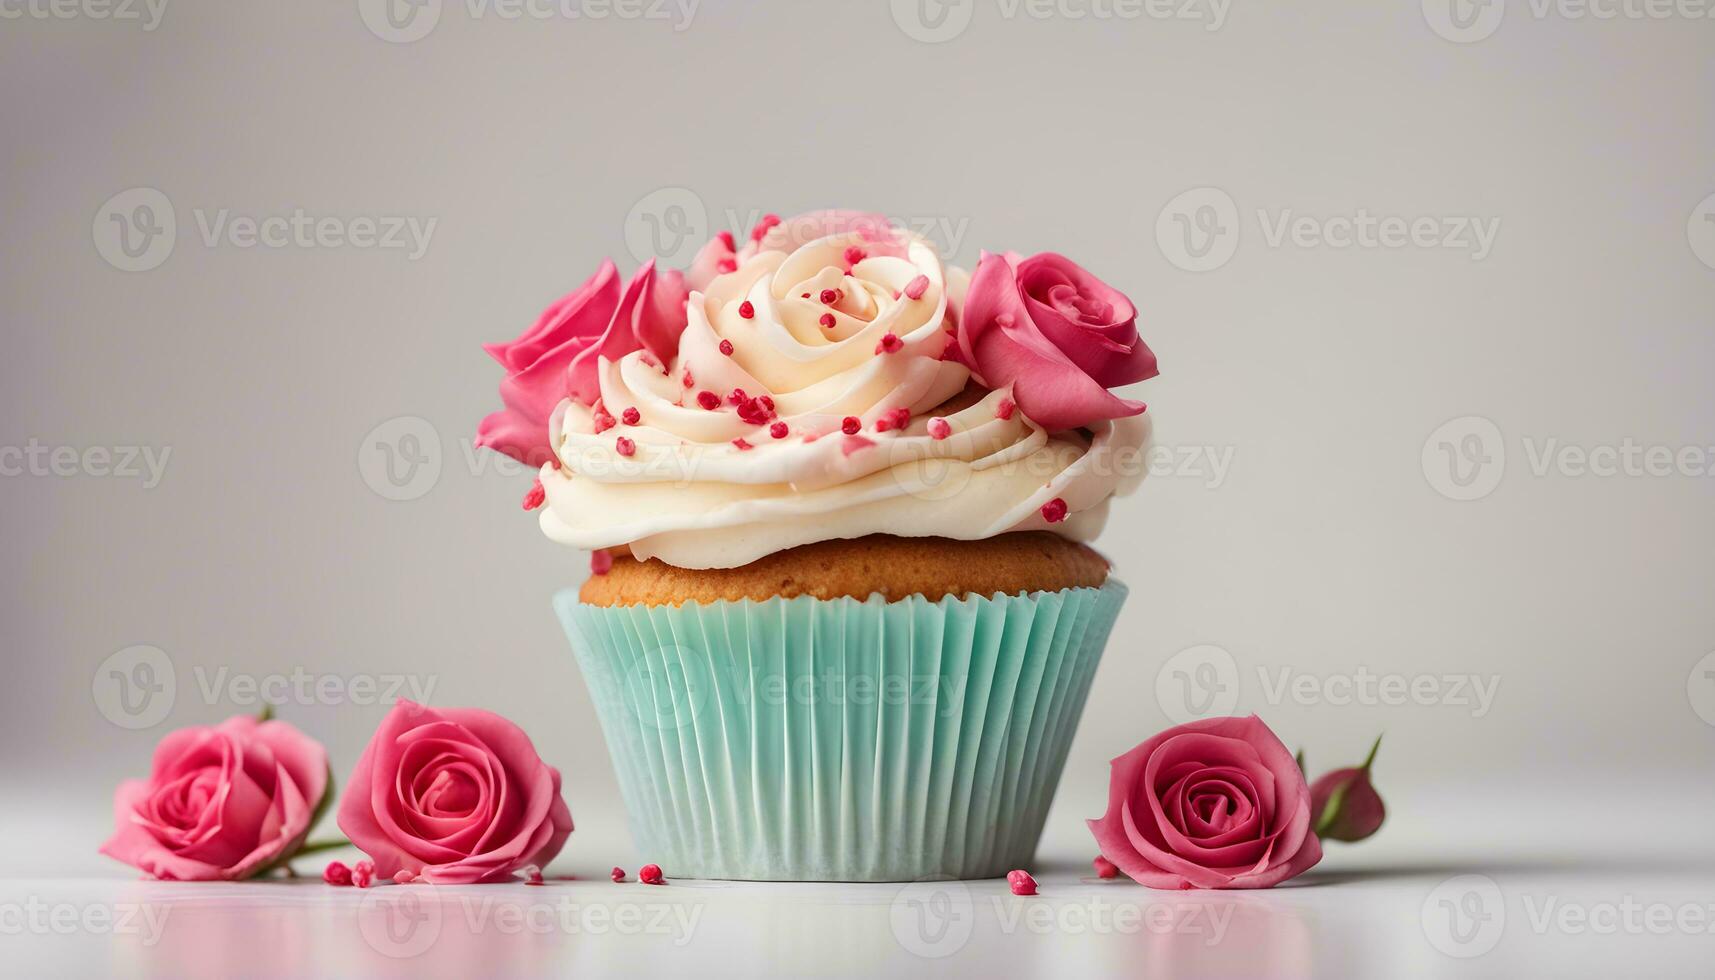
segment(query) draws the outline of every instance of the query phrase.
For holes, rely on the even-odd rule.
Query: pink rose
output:
[[[1144,412],[1145,404],[1115,396],[1108,389],[1154,377],[1159,373],[1155,356],[1137,334],[1135,308],[1128,298],[1068,259],[1048,252],[1021,260],[1016,253],[995,255],[984,251],[970,283],[958,325],[959,352],[964,361],[991,389],[1012,385],[1014,399],[1028,417],[1050,430],[1059,431]]]
[[[588,281],[550,306],[532,327],[510,343],[485,345],[485,350],[508,371],[499,389],[505,408],[486,417],[479,426],[477,445],[490,447],[531,465],[542,465],[553,455],[548,445],[548,418],[561,400],[568,397],[591,406],[600,398],[599,358],[614,360],[643,347],[666,362],[676,353],[678,338],[687,323],[685,304],[688,298],[684,275],[674,270],[657,274],[653,260],[641,267],[621,293],[616,266],[608,259]]]
[[[261,721],[241,715],[214,727],[191,727],[168,734],[157,746],[149,779],[123,781],[115,793],[116,830],[99,851],[161,880],[236,880],[251,877],[290,858],[299,849],[328,799],[331,780],[325,748],[283,721]]]
[[[541,760],[527,735],[511,721],[479,709],[438,709],[400,700],[384,720],[358,762],[339,808],[338,823],[353,844],[373,859],[378,879],[392,879],[402,870],[425,882],[459,884],[504,879],[526,865],[545,866],[558,854],[573,828],[570,812],[561,795],[561,774]]]
[[[1311,831],[1310,792],[1296,762],[1272,731],[1255,716],[1203,719],[1164,731],[1112,761],[1108,813],[1088,822],[1104,856],[1141,884],[1162,889],[1271,887],[1314,866],[1323,855],[1318,837]]]

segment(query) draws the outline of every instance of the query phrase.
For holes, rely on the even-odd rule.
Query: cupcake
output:
[[[728,233],[708,243],[685,272],[646,265],[624,284],[610,262],[513,342],[488,348],[506,370],[502,410],[483,420],[477,442],[541,467],[525,501],[551,540],[592,552],[589,580],[554,599],[602,722],[640,852],[681,876],[735,879],[893,881],[936,875],[989,878],[1030,863],[1101,652],[1127,592],[1089,543],[1104,525],[1109,504],[1141,479],[1150,426],[1144,405],[1110,391],[1157,373],[1127,297],[1061,255],[983,254],[973,274],[943,265],[933,245],[874,214],[822,211],[787,220],[766,217],[741,248]]]

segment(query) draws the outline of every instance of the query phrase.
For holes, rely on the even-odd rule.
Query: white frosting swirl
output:
[[[1015,530],[1048,529],[1079,541],[1094,538],[1105,522],[1108,498],[1129,491],[1141,478],[1148,415],[1101,424],[1085,433],[1049,433],[1012,407],[1007,390],[994,391],[940,421],[927,414],[966,389],[968,369],[942,356],[951,342],[949,300],[956,305],[965,279],[958,269],[949,277],[932,245],[901,232],[881,236],[873,228],[847,231],[800,244],[779,229],[745,250],[740,266],[691,296],[677,360],[664,366],[642,350],[601,365],[599,410],[563,401],[551,420],[550,442],[560,462],[540,471],[547,500],[540,523],[549,538],[589,550],[627,545],[635,555],[689,568],[734,567],[800,544],[880,533],[976,540]],[[1068,516],[1052,524],[1042,509],[1059,498]],[[862,424],[857,436],[842,431],[848,416]],[[905,428],[897,428],[901,409],[911,413]],[[622,455],[621,438],[635,448]]]

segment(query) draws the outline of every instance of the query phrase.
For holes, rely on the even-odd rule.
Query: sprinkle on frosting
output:
[[[735,349],[731,340],[723,339],[720,343],[718,348],[723,355],[730,357],[734,354]]]
[[[706,410],[712,411],[718,409],[721,404],[720,396],[711,391],[703,390],[698,392],[696,397],[698,405]]]
[[[1051,524],[1056,524],[1065,520],[1068,514],[1068,507],[1064,499],[1056,497],[1041,506],[1041,513],[1044,519]]]
[[[615,447],[615,451],[620,455],[626,457],[630,457],[634,455],[636,451],[636,444],[632,439],[621,436],[616,440]]]
[[[770,427],[770,434],[773,439],[783,439],[787,437],[790,430],[788,424],[783,421],[776,421]]]
[[[862,427],[862,421],[854,416],[847,416],[842,421],[842,432],[848,435],[854,435],[860,431]]]
[[[930,282],[927,276],[919,274],[904,287],[904,295],[912,301],[920,300],[926,292]]]
[[[747,300],[741,303],[738,308],[738,313],[741,318],[746,319],[753,319],[755,315],[755,311],[754,304]]]
[[[627,425],[634,426],[640,423],[641,419],[640,411],[634,406],[625,409],[621,416],[621,420]]]
[[[896,353],[903,348],[903,343],[899,337],[892,333],[886,333],[876,345],[875,354],[889,354]]]

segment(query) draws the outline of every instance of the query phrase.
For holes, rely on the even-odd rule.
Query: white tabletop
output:
[[[1559,862],[1409,863],[1394,867],[1368,866],[1351,850],[1283,888],[1240,893],[1150,891],[1125,880],[1096,880],[1081,859],[1041,862],[1037,897],[1014,897],[1003,881],[910,884],[781,884],[672,880],[662,887],[612,883],[595,867],[542,885],[331,887],[314,880],[220,884],[143,882],[116,878],[14,879],[0,882],[0,949],[13,976],[307,977],[312,976],[758,975],[967,976],[1707,976],[1715,959],[1715,879],[1708,864],[1605,866]]]

